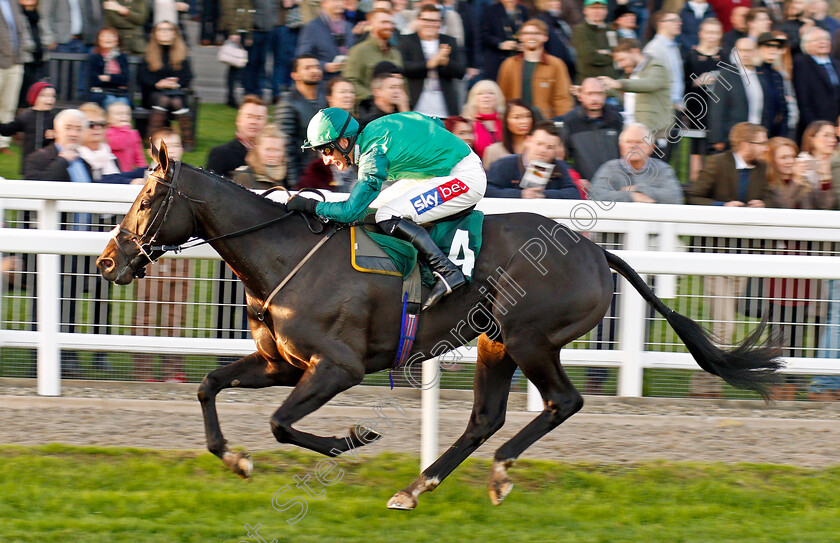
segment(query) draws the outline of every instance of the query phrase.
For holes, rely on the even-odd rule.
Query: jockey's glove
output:
[[[303,197],[299,195],[289,200],[287,204],[287,209],[290,211],[300,211],[314,215],[315,213],[316,207],[319,201],[314,199]]]

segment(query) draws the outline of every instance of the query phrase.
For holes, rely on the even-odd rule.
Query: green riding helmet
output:
[[[317,149],[332,145],[346,155],[354,143],[360,129],[358,122],[343,109],[333,107],[320,110],[310,121],[307,130],[307,137],[301,149],[308,149],[313,148]],[[341,138],[348,138],[351,142],[347,149],[342,149],[338,142]]]

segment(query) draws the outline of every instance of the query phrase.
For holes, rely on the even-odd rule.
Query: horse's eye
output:
[[[149,200],[142,200],[140,204],[140,208],[141,210],[145,210],[149,209],[151,205]]]

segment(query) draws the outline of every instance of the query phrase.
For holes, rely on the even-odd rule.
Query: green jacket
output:
[[[665,136],[666,131],[674,122],[673,106],[670,97],[671,78],[668,69],[658,60],[651,57],[645,56],[643,62],[645,63],[633,79],[623,78],[619,80],[621,87],[620,91],[636,93],[636,98],[634,118],[639,122],[643,124],[652,131],[655,138],[660,138]],[[623,92],[610,91],[611,95],[617,96],[623,100]]]
[[[144,32],[144,26],[149,14],[149,9],[146,0],[116,0],[122,5],[130,9],[128,14],[124,16],[112,10],[105,10],[104,27],[115,28],[120,36],[121,49],[125,52],[141,55],[145,53],[146,42]]]
[[[347,200],[340,202],[322,202],[317,205],[316,212],[319,216],[339,222],[348,223],[360,218],[379,194],[385,180],[414,179],[425,179],[448,175],[457,163],[470,154],[471,150],[462,140],[447,131],[440,120],[414,112],[387,115],[369,123],[358,137],[355,153],[358,170],[358,182],[353,188]]]
[[[222,13],[220,27],[226,36],[237,35],[245,33],[250,33],[254,27],[254,18],[255,12],[254,5],[252,0],[221,0]]]
[[[354,84],[357,104],[363,100],[372,96],[370,85],[373,75],[373,69],[379,62],[389,61],[402,68],[403,64],[402,54],[397,47],[391,47],[386,51],[381,50],[378,43],[371,35],[367,39],[350,48],[342,75]]]
[[[616,73],[611,55],[607,55],[597,52],[601,50],[611,50],[607,36],[608,29],[589,24],[584,20],[573,27],[572,43],[577,55],[577,61],[576,84],[587,78],[601,76],[615,77]]]

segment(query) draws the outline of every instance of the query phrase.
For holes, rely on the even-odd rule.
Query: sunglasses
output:
[[[89,121],[89,126],[93,128],[98,127],[104,127],[108,124],[104,121],[91,121],[90,123]]]
[[[324,156],[332,156],[335,150],[335,146],[331,144],[325,146],[318,149]]]

